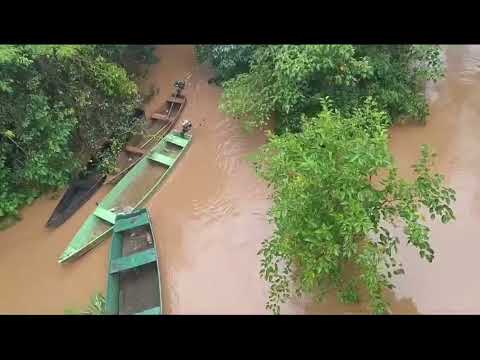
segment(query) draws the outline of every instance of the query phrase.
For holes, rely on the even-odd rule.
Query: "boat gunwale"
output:
[[[156,254],[155,261],[157,271],[158,283],[159,306],[163,315],[163,300],[161,282],[161,277],[157,243],[154,230],[152,219],[149,210],[146,208],[137,208],[134,212],[127,214],[121,214],[122,217],[125,218],[135,215],[135,216],[142,212],[146,213],[148,221],[148,230],[151,235],[153,243],[153,248]],[[106,296],[107,308],[107,312],[109,311],[108,307],[110,303],[110,297],[109,297],[111,285],[111,281],[117,281],[119,287],[120,277],[120,272],[112,274],[110,273],[112,265],[112,261],[119,258],[123,257],[123,256],[112,258],[112,252],[113,248],[116,244],[113,243],[114,239],[112,239],[112,242],[109,255],[109,264],[107,276],[107,292]],[[117,236],[122,236],[122,238],[115,241],[122,241],[121,246],[121,250],[123,250],[123,236],[121,231],[120,233],[116,233]],[[119,298],[117,298],[117,306],[119,309]],[[140,312],[146,311],[151,309],[145,309]],[[141,225],[137,227],[142,227],[146,225]],[[117,314],[108,314],[111,315],[119,315]],[[111,227],[113,229],[115,225]]]
[[[152,135],[152,137],[144,142],[139,148],[142,149],[149,145],[150,141],[154,143],[152,150],[155,145],[155,140],[159,143],[170,133],[175,126],[187,103],[187,97],[182,94],[175,96],[183,99],[183,103],[179,104],[179,107],[177,111],[174,115],[171,120],[165,120],[166,124],[158,130],[158,133]],[[110,178],[111,179],[106,180],[106,184],[115,184],[119,182],[126,174],[148,154],[148,150],[147,153],[141,156],[134,160],[134,162],[123,169],[117,174]],[[167,99],[162,106],[159,111],[160,112],[164,111],[169,108],[169,103],[176,104]]]
[[[156,139],[159,141],[162,140],[165,136],[169,134],[169,133],[176,124],[184,109],[187,103],[187,98],[183,95],[177,95],[176,97],[184,99],[183,103],[178,103],[172,102],[167,99],[164,104],[160,109],[159,112],[165,111],[166,110],[173,105],[168,104],[177,104],[179,105],[178,109],[174,115],[168,120],[164,120],[167,124],[162,128],[158,130],[160,131],[166,127],[165,133],[164,131],[163,136],[160,134],[156,135],[160,138]],[[150,143],[156,137],[153,133],[153,137],[143,143],[140,147],[142,149]]]
[[[109,234],[113,230],[113,226],[110,226],[107,230],[77,249],[73,252],[65,256],[64,254],[68,250],[68,246],[59,258],[58,263],[65,263],[75,259],[89,251],[95,247],[101,242],[105,240],[105,236]],[[179,152],[175,159],[174,163],[169,167],[165,171],[146,194],[141,198],[133,208],[137,209],[144,204],[162,182],[176,165],[186,151],[191,146],[192,136],[188,134],[186,138],[188,140],[187,144]],[[177,132],[172,131],[150,150],[147,154],[153,153],[162,144],[168,142],[167,136],[173,133],[175,136],[182,136]],[[81,228],[77,232],[72,240],[81,232],[83,227],[87,221],[93,217],[96,223],[92,226],[95,226],[99,223],[105,222],[92,213],[84,222]],[[148,156],[146,156],[140,161],[149,161]],[[114,188],[124,180],[123,178],[118,184],[116,184],[106,197],[107,197]],[[103,208],[101,202],[98,206]],[[138,166],[140,162],[135,165]]]

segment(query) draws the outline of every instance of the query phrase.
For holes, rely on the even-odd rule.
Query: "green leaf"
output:
[[[344,115],[325,106],[323,111],[306,120],[302,132],[285,134],[272,137],[255,159],[257,173],[274,188],[273,205],[270,219],[276,226],[273,236],[262,244],[261,259],[261,274],[270,284],[270,303],[275,309],[290,296],[289,286],[297,282],[303,293],[313,293],[320,288],[329,288],[337,291],[338,301],[347,302],[350,297],[343,284],[350,280],[343,269],[355,265],[354,280],[361,281],[367,291],[373,312],[386,312],[387,306],[382,290],[389,288],[392,274],[402,274],[404,270],[396,267],[398,237],[391,239],[386,227],[379,228],[379,224],[391,224],[398,219],[405,221],[408,243],[418,248],[420,257],[433,260],[433,252],[429,244],[429,229],[421,223],[422,205],[439,207],[441,212],[449,214],[448,205],[442,201],[443,180],[430,173],[430,155],[425,147],[418,165],[419,178],[411,183],[401,179],[393,165],[388,146],[385,115],[370,99],[351,114]],[[385,165],[388,174],[380,188],[371,186],[370,174],[383,172]],[[282,263],[295,264],[295,274],[291,269],[280,271]],[[369,239],[369,234],[378,233],[379,243]]]

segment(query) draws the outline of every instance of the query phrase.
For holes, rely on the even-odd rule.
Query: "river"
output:
[[[147,116],[159,107],[168,96],[176,79],[188,78],[185,93],[189,101],[179,123],[185,119],[192,121],[194,138],[191,148],[148,205],[153,218],[159,250],[165,307],[169,314],[266,314],[267,285],[259,277],[259,259],[257,254],[261,242],[272,233],[273,226],[267,222],[266,213],[270,206],[266,184],[257,178],[246,157],[266,141],[263,133],[246,134],[236,121],[228,119],[217,108],[222,89],[207,83],[213,72],[205,66],[197,65],[192,46],[158,46],[159,63],[152,66],[142,87],[145,91],[155,85],[159,90],[146,107]],[[426,126],[408,124],[395,126],[391,131],[391,148],[404,177],[411,176],[410,165],[418,158],[421,143],[429,143],[438,154],[437,169],[446,176],[446,182],[457,190],[457,201],[454,207],[458,220],[448,225],[432,224],[432,243],[437,255],[432,265],[420,259],[413,249],[401,247],[400,254],[407,273],[397,279],[395,291],[388,294],[394,313],[478,313],[480,309],[480,288],[477,284],[475,256],[480,248],[475,220],[480,219],[480,103],[477,95],[480,91],[480,46],[448,46],[446,53],[447,72],[445,79],[427,88],[432,108]],[[56,259],[108,189],[105,185],[81,210],[58,229],[49,232],[44,225],[58,201],[44,196],[22,211],[23,220],[0,234],[0,313],[49,314],[62,314],[66,308],[84,307],[96,290],[105,292],[109,240],[71,264],[59,265]],[[331,296],[319,305],[308,299],[295,299],[281,308],[288,314],[367,313],[365,304],[354,306],[341,305]]]

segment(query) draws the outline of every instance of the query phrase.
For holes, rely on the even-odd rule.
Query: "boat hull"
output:
[[[170,174],[172,170],[188,149],[191,143],[191,136],[187,135],[185,137],[180,134],[172,132],[151,149],[145,157],[140,161],[115,185],[78,231],[59,259],[59,263],[63,263],[79,257],[98,245],[110,235],[117,214],[128,209],[132,210],[143,206],[156,191],[165,178]]]
[[[69,187],[54,210],[46,225],[49,228],[55,228],[63,224],[67,220],[82,206],[100,189],[106,178],[104,175],[94,175],[86,179],[77,181]]]
[[[110,253],[109,271],[107,277],[106,313],[110,315],[147,314],[163,314],[163,309],[159,265],[154,232],[150,216],[147,209],[140,209],[128,214],[118,215],[113,231],[113,235]]]
[[[118,173],[107,180],[107,184],[115,184],[144,157],[140,154],[136,153],[132,153],[126,150],[130,147],[142,150],[149,150],[160,140],[172,130],[183,111],[187,103],[187,98],[181,95],[176,98],[181,99],[182,103],[177,103],[167,100],[158,112],[153,114],[152,117],[144,128],[144,131],[147,137],[139,135],[135,136],[130,140],[125,149],[120,155],[118,160],[119,168],[121,169]],[[165,118],[160,119],[161,116],[165,116]],[[155,115],[158,119],[154,119]]]

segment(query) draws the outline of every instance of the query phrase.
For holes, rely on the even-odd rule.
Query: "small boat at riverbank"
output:
[[[153,113],[149,121],[147,121],[143,129],[143,134],[134,136],[127,144],[123,152],[123,159],[119,160],[121,170],[111,178],[107,180],[107,184],[115,184],[131,169],[138,163],[149,149],[173,129],[187,102],[187,98],[180,93],[183,88],[180,88],[167,99],[158,112]]]
[[[127,214],[121,214],[117,215],[113,229],[113,235],[110,252],[110,259],[107,283],[106,310],[107,315],[161,315],[163,312],[159,264],[154,233],[150,216],[147,209],[142,208]]]
[[[102,185],[107,177],[101,174],[93,174],[84,179],[76,180],[67,190],[54,210],[46,225],[49,228],[55,228],[61,225],[69,218],[84,204],[91,198]]]
[[[171,132],[141,158],[135,166],[115,185],[98,206],[94,212],[89,216],[60,257],[58,262],[62,263],[76,258],[93,248],[107,238],[113,228],[117,214],[143,206],[171,171],[189,147],[192,139],[191,135],[183,133]]]

